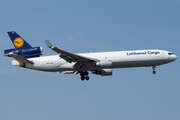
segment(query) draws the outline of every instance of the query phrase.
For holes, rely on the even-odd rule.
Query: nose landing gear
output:
[[[156,66],[152,66],[153,70],[153,74],[156,74],[155,67],[156,69]]]

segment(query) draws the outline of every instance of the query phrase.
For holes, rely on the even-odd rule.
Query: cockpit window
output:
[[[173,53],[168,53],[168,55],[173,55]]]

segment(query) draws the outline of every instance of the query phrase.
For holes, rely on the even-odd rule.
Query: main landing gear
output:
[[[84,81],[84,79],[89,80],[88,72],[86,71],[82,71],[80,72],[81,78],[81,80]]]
[[[155,67],[156,69],[156,66],[152,66],[153,70],[153,74],[156,74]]]

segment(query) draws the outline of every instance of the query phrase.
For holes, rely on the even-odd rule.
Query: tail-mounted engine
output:
[[[40,57],[38,56],[43,55],[43,48],[41,47],[31,47],[33,48],[23,49],[17,49],[19,48],[13,49],[9,49],[4,51],[5,56],[7,56],[11,57],[11,54],[16,54],[25,58]]]

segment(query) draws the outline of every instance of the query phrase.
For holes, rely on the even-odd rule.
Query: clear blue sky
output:
[[[103,77],[95,75],[90,75],[90,80],[82,82],[79,75],[67,75],[56,73],[50,73],[30,70],[17,67],[10,65],[13,58],[3,57],[4,49],[14,48],[7,34],[7,31],[15,31],[33,46],[42,46],[44,50],[44,55],[57,54],[48,48],[47,48],[44,40],[48,39],[59,48],[75,53],[87,52],[125,50],[148,49],[159,49],[168,50],[180,57],[180,0],[151,0],[147,1],[141,0],[63,0],[33,0],[29,1],[19,0],[15,1],[9,0],[1,1],[0,8],[0,41],[1,45],[0,49],[2,53],[0,57],[1,61],[0,74],[0,120],[80,120],[176,120],[180,119],[180,67],[179,59],[172,63],[157,67],[157,74],[153,76],[151,68],[137,68],[117,69],[113,70],[113,76],[107,77]]]

